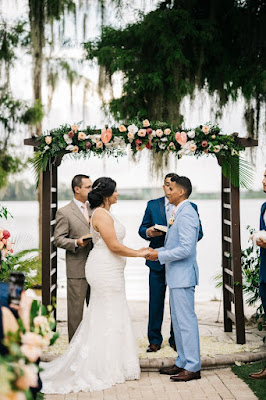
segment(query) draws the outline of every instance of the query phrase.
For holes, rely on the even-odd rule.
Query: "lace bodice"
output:
[[[99,207],[93,211],[91,218],[91,222],[90,227],[91,225],[91,231],[94,247],[97,246],[106,246],[106,245],[100,233],[93,228],[93,217],[95,212],[100,209],[104,210],[105,212],[109,214],[114,221],[114,225],[117,238],[120,243],[123,243],[123,240],[125,236],[125,227],[109,212],[106,209]]]

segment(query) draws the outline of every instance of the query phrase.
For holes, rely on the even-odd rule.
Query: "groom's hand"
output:
[[[84,247],[91,241],[89,240],[83,241],[83,236],[77,239],[77,245],[80,247]]]
[[[162,236],[163,234],[163,233],[157,230],[152,226],[153,227],[148,228],[146,231],[146,235],[149,237],[153,237]]]
[[[150,248],[149,247],[149,252],[146,258],[147,259],[151,261],[155,261],[158,260],[158,251],[154,249]]]

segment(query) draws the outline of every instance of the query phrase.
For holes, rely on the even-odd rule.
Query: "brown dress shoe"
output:
[[[196,379],[201,379],[201,376],[200,371],[194,372],[193,372],[183,369],[183,371],[176,375],[170,377],[171,380],[175,382],[184,382]]]
[[[266,379],[266,366],[262,371],[255,373],[249,374],[249,377],[252,379],[261,380]]]
[[[183,368],[180,368],[175,365],[168,367],[163,367],[160,369],[159,370],[160,374],[173,375],[178,374],[183,371]]]
[[[161,346],[153,343],[151,343],[148,348],[147,351],[148,352],[158,352],[156,351],[160,350]]]

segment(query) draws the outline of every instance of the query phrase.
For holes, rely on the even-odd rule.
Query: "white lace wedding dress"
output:
[[[127,380],[139,379],[140,371],[136,342],[133,331],[125,294],[124,270],[126,262],[126,258],[116,255],[109,250],[99,233],[92,228],[92,233],[94,246],[89,255],[85,268],[86,278],[91,288],[90,301],[83,318],[67,350],[63,355],[48,363],[40,363],[44,370],[40,373],[43,384],[42,393],[55,393],[64,394],[72,392],[102,390]],[[121,243],[125,235],[125,227],[109,213],[114,220],[115,230],[118,239]]]

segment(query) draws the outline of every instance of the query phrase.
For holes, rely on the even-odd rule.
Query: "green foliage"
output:
[[[33,106],[28,108],[23,115],[22,114],[21,120],[24,124],[31,125],[35,125],[42,121],[44,114],[43,107],[39,99],[35,100],[35,101]]]
[[[156,10],[141,17],[139,22],[129,25],[124,29],[104,28],[100,39],[85,43],[86,58],[90,60],[97,59],[99,65],[106,69],[107,75],[111,76],[118,71],[122,71],[124,77],[123,92],[121,97],[110,102],[110,111],[117,120],[130,119],[136,116],[179,123],[182,119],[179,108],[181,100],[187,95],[193,96],[196,88],[208,90],[210,94],[217,94],[219,101],[219,115],[222,107],[230,100],[235,101],[241,92],[248,103],[255,98],[258,112],[266,99],[265,70],[266,2],[228,0],[224,2],[213,0],[206,2],[195,0],[188,2],[178,0],[161,2]]]
[[[0,150],[0,188],[4,187],[7,183],[8,175],[13,173],[17,173],[22,169],[23,165],[20,158],[15,156],[10,155],[7,151],[3,150]],[[0,144],[1,146],[1,141]]]
[[[31,249],[29,250],[24,250],[16,254],[12,254],[8,253],[5,259],[3,259],[0,268],[0,281],[7,282],[9,281],[10,273],[16,271],[23,272],[25,275],[25,289],[41,285],[42,280],[41,275],[41,260],[38,253],[36,257],[36,252],[40,253],[40,249]]]
[[[249,374],[258,372],[264,369],[265,367],[265,361],[266,360],[254,363],[248,363],[247,365],[243,365],[239,366],[235,365],[232,366],[232,371],[249,386],[259,400],[265,400],[266,396],[265,395],[265,380],[261,379],[262,380],[254,380],[249,378]]]
[[[0,61],[3,61],[11,65],[16,56],[15,51],[19,44],[24,44],[27,34],[26,29],[25,31],[26,25],[26,21],[19,21],[18,23],[10,28],[8,28],[5,22],[0,22]]]
[[[0,219],[3,218],[7,219],[8,218],[8,214],[12,219],[13,217],[10,212],[9,212],[5,206],[1,206],[1,203],[0,205]]]

